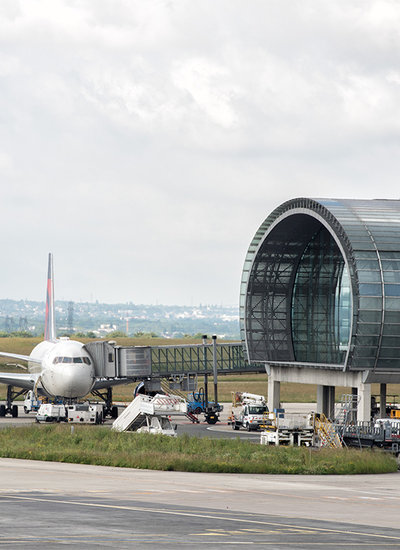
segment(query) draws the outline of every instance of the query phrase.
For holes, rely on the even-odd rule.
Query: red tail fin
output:
[[[55,318],[54,305],[54,292],[53,269],[53,258],[51,253],[49,253],[48,266],[48,276],[47,283],[46,304],[45,323],[44,340],[55,340],[56,338]]]

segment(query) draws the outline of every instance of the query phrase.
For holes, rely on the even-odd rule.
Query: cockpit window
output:
[[[67,364],[74,363],[84,363],[90,365],[91,363],[90,359],[87,357],[55,357],[53,360],[53,364],[64,363],[69,363]]]

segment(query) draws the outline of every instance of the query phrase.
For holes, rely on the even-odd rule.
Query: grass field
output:
[[[243,391],[267,396],[268,383],[266,374],[241,374],[220,376],[218,382],[218,398],[220,402],[231,402],[231,392]],[[316,402],[316,385],[285,383],[281,383],[281,402],[300,402],[311,403]],[[15,353],[28,355],[41,339],[37,338],[0,338],[0,351],[7,351]],[[200,343],[199,340],[192,339],[170,340],[159,338],[144,339],[140,338],[116,338],[117,343],[121,345],[164,345]],[[115,401],[130,402],[137,382],[115,388],[113,394]],[[24,372],[20,368],[10,365],[10,359],[0,358],[0,372]],[[388,402],[392,401],[390,395],[397,395],[396,402],[400,402],[400,385],[387,384]],[[336,387],[336,400],[340,401],[342,394],[349,393],[350,388]],[[0,400],[5,398],[6,387],[0,384]],[[372,384],[372,394],[379,395],[379,384]],[[213,399],[213,381],[211,376],[209,382],[210,399]],[[199,377],[199,386],[203,386],[203,380]],[[93,340],[78,339],[85,343]]]
[[[0,431],[0,457],[16,458],[86,464],[174,471],[279,474],[370,474],[394,472],[398,469],[396,460],[391,454],[380,451],[361,451],[353,449],[326,449],[316,450],[303,447],[271,447],[259,445],[237,439],[233,440],[213,439],[182,436],[175,438],[148,434],[116,433],[104,427],[76,426],[72,434],[71,425],[44,425],[16,428],[6,428]]]
[[[104,427],[76,426],[73,434],[69,425],[14,427],[0,430],[0,457],[6,457],[138,468],[186,471],[239,473],[336,474],[381,473],[397,471],[397,463],[392,455],[376,451],[340,450],[297,448],[279,448],[256,445],[245,441],[201,438],[182,436],[174,438],[144,434],[115,433]],[[219,402],[230,402],[232,391],[244,391],[267,395],[267,374],[238,374],[219,377]],[[281,401],[286,402],[316,402],[316,386],[296,384],[281,384]],[[28,355],[40,339],[2,338],[0,342],[0,350]],[[135,383],[114,388],[114,397],[116,401],[131,402]],[[165,345],[166,341],[162,339],[132,339],[118,339],[120,345]],[[0,370],[22,372],[20,368],[9,366],[7,358],[0,362]],[[168,340],[168,344],[199,343],[187,339],[178,341]],[[0,385],[0,398],[4,399],[6,386]],[[397,386],[388,386],[388,393],[397,393]],[[211,395],[212,386],[212,379],[208,381]],[[341,389],[337,389],[337,396],[340,397]]]

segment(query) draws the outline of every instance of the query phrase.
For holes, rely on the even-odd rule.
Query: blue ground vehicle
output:
[[[202,413],[205,415],[207,423],[213,424],[218,421],[218,414],[215,414],[223,410],[223,406],[218,403],[216,405],[214,401],[206,401],[203,387],[197,392],[192,392],[188,394],[187,399],[187,411],[188,413],[197,415]]]

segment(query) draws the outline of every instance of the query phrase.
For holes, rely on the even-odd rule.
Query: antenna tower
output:
[[[74,306],[73,300],[68,303],[68,315],[67,322],[68,330],[71,334],[74,331],[73,326]]]

